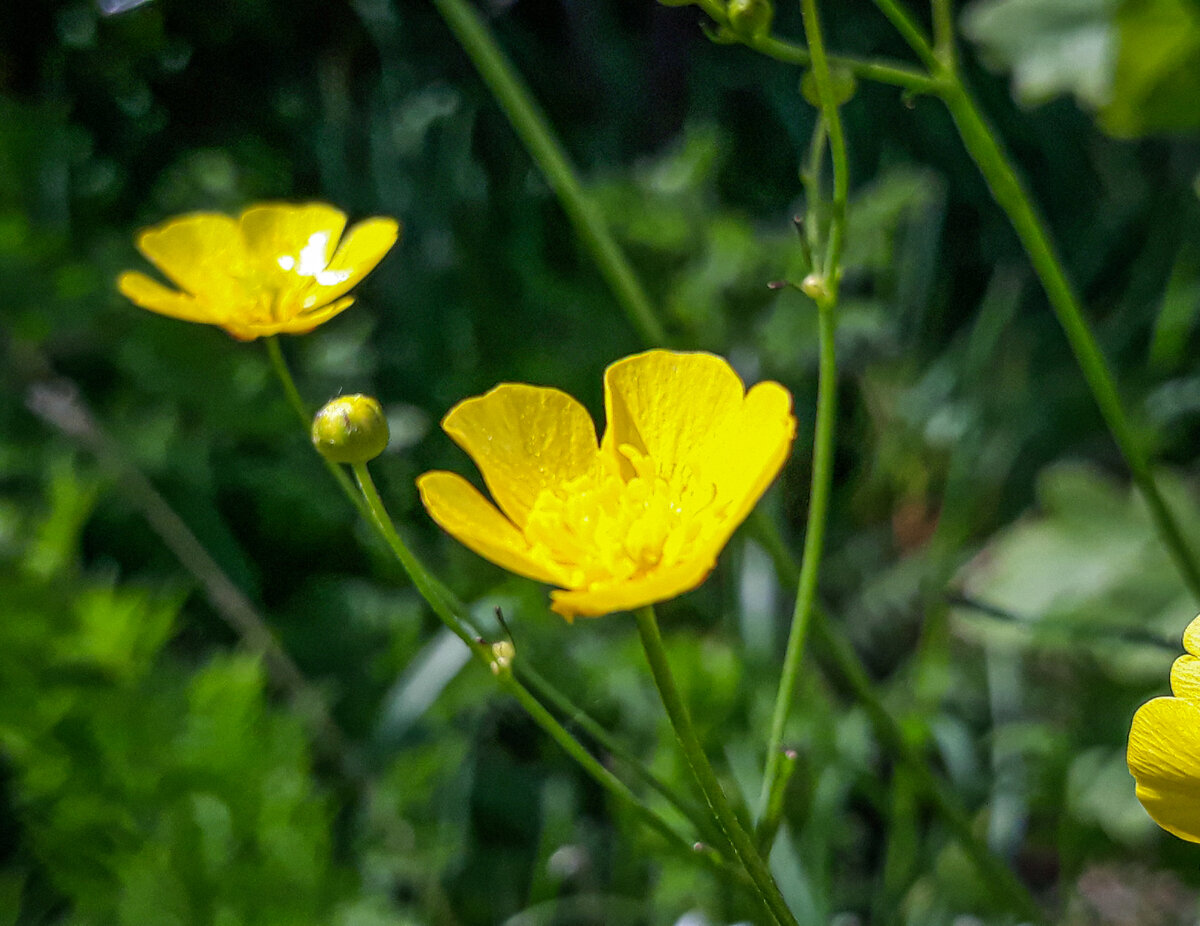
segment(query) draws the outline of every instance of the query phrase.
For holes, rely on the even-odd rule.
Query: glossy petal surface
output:
[[[451,485],[448,474],[428,474],[420,480],[422,498],[433,519],[465,545],[512,571],[556,584],[553,609],[565,617],[602,615],[672,598],[700,584],[714,566],[720,550],[778,472],[788,455],[795,428],[789,393],[776,383],[762,383],[748,393],[728,362],[714,355],[654,350],[625,359],[611,366],[604,376],[608,429],[598,446],[592,421],[579,402],[554,389],[505,383],[485,395],[463,401],[446,416],[443,427],[476,462],[498,507],[493,507],[465,482]]]
[[[1127,755],[1128,766],[1137,783],[1136,795],[1153,820],[1169,832],[1186,840],[1200,843],[1200,618],[1196,618],[1186,629],[1182,640],[1187,653],[1176,660],[1171,669],[1171,686],[1174,697],[1157,698],[1143,705],[1136,713],[1132,722]]]
[[[1157,698],[1142,706],[1134,716],[1131,730],[1127,757],[1130,770],[1137,783],[1137,797],[1155,822],[1179,838],[1200,843],[1200,707],[1191,701],[1177,698]]]
[[[179,290],[172,290],[137,272],[122,274],[118,289],[140,307],[176,318],[218,325],[235,337],[246,341],[264,335],[307,332],[351,305],[354,299],[344,295],[377,265],[399,236],[399,225],[389,218],[371,218],[351,228],[342,241],[347,217],[334,207],[320,203],[301,204],[267,203],[250,207],[237,218],[214,213],[197,213],[173,219],[138,235],[138,247]]]

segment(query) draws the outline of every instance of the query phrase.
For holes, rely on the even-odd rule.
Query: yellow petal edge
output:
[[[1138,708],[1132,722],[1127,753],[1128,767],[1136,782],[1136,795],[1151,818],[1163,829],[1184,840],[1200,843],[1200,657],[1200,620],[1198,616],[1184,633],[1184,647],[1187,653],[1176,660],[1171,671],[1171,684],[1174,697],[1157,697]]]

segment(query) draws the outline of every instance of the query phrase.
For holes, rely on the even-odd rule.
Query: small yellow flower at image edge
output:
[[[746,518],[786,461],[795,433],[791,394],[777,382],[761,382],[748,391],[727,361],[711,354],[652,350],[617,361],[604,372],[604,399],[607,428],[600,442],[588,411],[572,397],[554,388],[508,383],[454,406],[441,425],[477,465],[495,505],[459,474],[437,471],[419,477],[418,486],[426,510],[439,525],[471,550],[514,573],[554,585],[552,609],[568,619],[630,610],[677,596],[703,583],[734,530]]]
[[[305,334],[350,306],[355,298],[347,295],[379,262],[398,239],[400,226],[393,218],[373,217],[352,226],[343,238],[347,218],[340,210],[324,203],[260,203],[247,208],[236,218],[218,213],[199,212],[180,216],[140,232],[136,242],[140,251],[179,289],[172,289],[137,271],[127,271],[118,278],[118,290],[138,306],[173,318],[219,326],[240,341],[282,333]]]
[[[1185,629],[1183,643],[1186,654],[1176,659],[1169,674],[1173,697],[1157,697],[1141,706],[1133,718],[1127,753],[1129,770],[1135,779],[1137,797],[1152,819],[1165,830],[1187,841],[1200,842],[1200,616]]]

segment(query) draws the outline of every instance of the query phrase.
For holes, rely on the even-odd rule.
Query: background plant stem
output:
[[[546,120],[524,83],[503,53],[478,15],[465,0],[432,0],[435,6],[466,52],[560,201],[574,228],[614,293],[628,320],[644,342],[659,344],[666,342],[666,332],[654,311],[646,293],[619,249],[591,198],[585,192],[565,152],[555,136],[545,130]]]
[[[819,360],[817,406],[807,523],[795,604],[768,738],[765,769],[760,798],[759,844],[768,851],[780,820],[770,815],[782,813],[782,800],[771,802],[783,764],[783,739],[791,707],[796,696],[810,618],[815,601],[831,490],[837,402],[837,379],[835,342],[838,287],[848,193],[848,162],[843,132],[824,44],[815,0],[801,0],[805,29],[812,57],[812,72],[817,88],[821,114],[816,135],[828,137],[833,175],[832,207],[824,265],[813,269],[820,282],[814,296],[818,315]],[[820,194],[819,176],[809,179],[809,197]],[[810,216],[816,212],[813,202],[809,203]],[[817,163],[816,152],[810,160]]]
[[[1200,602],[1200,565],[1159,490],[1146,453],[1125,412],[1114,377],[1084,315],[1081,303],[1071,286],[1042,219],[1024,185],[964,84],[956,78],[940,94],[951,114],[965,146],[986,181],[995,201],[1006,213],[1025,250],[1063,330],[1096,403],[1148,507],[1160,537],[1194,598]]]

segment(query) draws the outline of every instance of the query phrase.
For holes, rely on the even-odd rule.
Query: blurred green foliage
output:
[[[431,6],[412,0],[151,2],[110,18],[84,0],[0,5],[0,319],[5,387],[0,394],[0,924],[713,924],[752,920],[754,908],[607,798],[449,640],[315,460],[257,345],[136,310],[112,290],[118,271],[144,265],[131,244],[137,228],[190,209],[236,210],[256,198],[327,199],[353,214],[400,217],[405,238],[334,324],[283,344],[307,401],[366,391],[383,401],[394,441],[373,469],[404,533],[497,636],[493,607],[504,607],[518,650],[678,789],[692,787],[624,617],[563,625],[537,585],[507,576],[438,534],[420,512],[412,479],[431,467],[472,469],[435,424],[455,401],[509,379],[558,386],[599,410],[601,369],[640,346],[533,165]],[[821,596],[871,668],[885,702],[973,809],[990,842],[1066,923],[1192,923],[1200,881],[1193,850],[1148,825],[1123,768],[1124,735],[1136,704],[1165,688],[1178,637],[1194,610],[1168,565],[1017,244],[936,101],[862,82],[844,110],[853,181],[838,344],[842,384],[834,505]],[[817,345],[814,312],[801,294],[764,285],[807,272],[790,220],[803,207],[798,172],[814,123],[796,70],[705,39],[695,11],[624,1],[600,4],[488,4],[489,22],[555,125],[680,345],[721,351],[750,379],[778,378],[794,392],[800,429],[792,464],[764,504],[798,549],[805,512]],[[1200,300],[1199,10],[1193,0],[978,0],[958,9],[969,76],[1039,199],[1144,434],[1169,468],[1170,501],[1195,536],[1200,393],[1195,326]],[[788,740],[800,752],[772,865],[802,923],[1009,923],[837,681],[807,671]],[[778,588],[762,549],[739,536],[704,587],[661,609],[671,657],[706,744],[734,793],[754,802],[792,590]],[[336,753],[266,675],[151,528],[126,485],[24,406],[31,384],[62,377],[76,383],[97,419],[255,605],[331,709],[350,745]],[[904,59],[904,46],[870,3],[824,4],[831,48]],[[777,3],[776,31],[800,36],[798,9]]]

